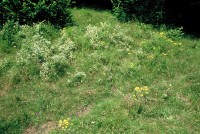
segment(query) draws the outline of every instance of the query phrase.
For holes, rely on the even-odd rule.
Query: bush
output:
[[[63,27],[69,24],[72,24],[72,18],[71,13],[69,9],[71,1],[72,0],[35,0],[37,1],[29,0],[2,0],[4,1],[0,2],[0,23],[1,27],[7,22],[10,20],[12,20],[15,22],[19,22],[19,24],[32,24],[36,22],[47,21],[54,25],[61,27]]]
[[[3,27],[2,31],[0,31],[0,50],[3,50],[0,52],[9,53],[13,50],[11,48],[15,47],[17,46],[16,42],[16,38],[15,36],[18,31],[19,31],[19,27],[18,23],[14,23],[14,21],[8,21]]]
[[[144,0],[146,1],[140,0],[112,0],[113,8],[114,13],[115,13],[119,20],[125,21],[135,19],[137,19],[143,22],[148,23],[158,23],[162,22],[164,15],[163,17],[164,13],[163,11],[164,1],[162,0]]]
[[[19,36],[24,37],[21,42],[21,48],[18,52],[16,56],[16,60],[18,64],[17,66],[18,72],[22,71],[21,75],[22,74],[25,73],[24,76],[30,77],[35,76],[40,78],[43,80],[52,80],[62,76],[65,74],[66,69],[69,65],[69,60],[72,59],[73,53],[75,49],[75,45],[67,35],[63,32],[61,34],[59,39],[52,41],[47,38],[44,37],[45,34],[41,31],[44,27],[42,23],[39,24],[32,26],[34,27],[26,26],[21,26],[21,29],[19,33],[18,32]]]
[[[176,26],[181,27],[183,26],[183,31],[193,32],[199,35],[200,31],[200,27],[199,25],[200,21],[197,20],[200,10],[200,5],[199,0],[190,0],[178,2],[174,2],[173,0],[111,0],[113,5],[113,11],[119,20],[124,21],[134,20],[138,20],[145,23],[156,24],[169,24],[169,26]]]

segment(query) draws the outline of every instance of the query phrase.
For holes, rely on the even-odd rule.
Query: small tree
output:
[[[0,18],[1,16],[0,23],[1,25],[5,24],[8,20],[11,20],[19,22],[19,24],[28,24],[28,25],[42,21],[47,21],[56,26],[63,27],[67,25],[72,24],[72,18],[71,13],[69,8],[70,6],[71,0],[2,0],[0,3]]]

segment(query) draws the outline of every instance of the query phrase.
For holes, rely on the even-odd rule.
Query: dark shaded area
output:
[[[165,21],[168,24],[178,26],[182,26],[184,31],[187,33],[196,35],[200,35],[200,19],[199,21],[200,13],[200,0],[187,0],[175,3],[174,0],[166,0],[164,9],[166,14]]]
[[[74,0],[75,2],[75,4],[74,5],[78,7],[87,7],[101,9],[107,9],[111,10],[112,9],[112,5],[111,0]]]

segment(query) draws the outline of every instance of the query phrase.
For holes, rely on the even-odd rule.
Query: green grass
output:
[[[24,133],[30,131],[34,133],[50,133],[54,134],[67,133],[131,133],[172,133],[195,134],[200,133],[200,115],[199,111],[200,75],[200,40],[182,34],[181,29],[168,29],[164,27],[155,30],[152,26],[135,22],[121,23],[107,11],[97,11],[90,9],[73,9],[75,25],[71,27],[67,27],[59,31],[49,25],[41,23],[31,27],[25,26],[20,28],[19,32],[14,35],[14,42],[8,48],[12,51],[6,51],[6,41],[1,38],[0,55],[0,133],[7,134],[15,134]],[[146,86],[150,89],[149,94],[140,97],[140,92],[137,100],[132,96],[137,92],[133,89],[138,86]],[[68,130],[63,131],[58,125],[59,120],[62,120],[70,118]]]

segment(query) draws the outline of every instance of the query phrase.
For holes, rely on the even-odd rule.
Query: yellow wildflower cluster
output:
[[[174,42],[174,41],[169,38],[167,38],[164,32],[160,32],[159,34],[161,38],[163,38],[167,41],[173,44],[174,45],[181,45],[181,43]]]
[[[161,32],[159,33],[161,37],[166,37],[164,33],[165,32]]]
[[[70,124],[69,120],[70,122],[70,118],[66,118],[68,119],[60,120],[59,121],[59,126],[62,130],[66,130],[69,126]]]
[[[149,88],[147,86],[137,87],[139,86],[135,87],[134,91],[135,89],[135,93],[133,95],[134,100],[135,99],[143,97],[148,94],[149,94]]]

